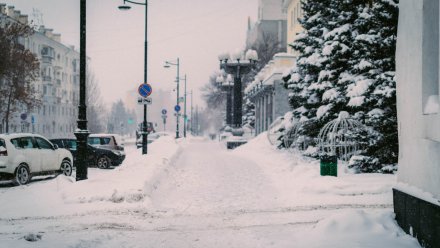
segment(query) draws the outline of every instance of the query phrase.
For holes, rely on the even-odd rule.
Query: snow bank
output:
[[[379,248],[384,247],[391,248],[420,247],[416,239],[404,233],[397,224],[394,219],[394,214],[388,211],[381,211],[369,213],[363,210],[347,210],[333,215],[319,222],[310,230],[303,232],[298,235],[298,242],[292,247],[306,247],[310,248],[319,247],[335,247],[342,248],[365,247],[374,247]]]
[[[315,216],[322,216],[313,227],[303,229],[299,233],[293,232],[296,241],[290,247],[336,247],[340,248],[365,247],[387,248],[420,247],[416,239],[404,233],[395,222],[392,207],[392,189],[396,184],[396,176],[387,174],[352,174],[342,162],[338,160],[338,177],[320,176],[320,165],[319,160],[304,157],[297,151],[277,150],[267,141],[266,134],[262,133],[246,144],[234,150],[234,154],[246,157],[252,157],[254,161],[258,161],[260,169],[272,178],[272,186],[278,191],[277,200],[279,205],[289,209],[305,208],[304,209],[316,208]]]
[[[274,187],[277,187],[280,192],[284,192],[284,205],[289,206],[300,206],[314,204],[351,204],[370,203],[392,207],[392,188],[396,183],[396,176],[387,174],[353,174],[342,161],[338,161],[338,177],[320,176],[320,164],[319,160],[302,156],[298,151],[279,150],[270,144],[264,132],[240,147],[232,151],[236,154],[245,157],[251,157],[258,161],[262,170],[273,178]]]
[[[10,188],[1,193],[4,201],[0,206],[0,211],[3,217],[38,216],[48,216],[77,213],[77,212],[117,208],[123,205],[130,205],[137,204],[146,205],[150,204],[149,198],[153,189],[162,175],[173,162],[173,158],[180,152],[180,146],[172,137],[166,136],[160,138],[148,146],[148,155],[142,155],[140,149],[126,148],[127,157],[123,164],[113,169],[104,170],[95,168],[89,168],[88,180],[75,182],[74,176],[70,177],[60,176],[54,179],[44,179],[40,181],[33,181],[30,185]]]

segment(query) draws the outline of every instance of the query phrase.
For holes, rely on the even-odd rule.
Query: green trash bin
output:
[[[320,172],[321,176],[333,176],[337,177],[337,157],[334,155],[324,155],[320,157]]]

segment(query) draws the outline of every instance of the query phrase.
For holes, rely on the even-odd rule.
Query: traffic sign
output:
[[[166,109],[162,109],[162,114],[165,115],[167,114],[167,110]]]
[[[142,98],[144,97],[139,97],[138,100],[138,104],[143,105],[151,105],[152,103],[152,98],[150,97]]]
[[[165,119],[167,118],[167,115],[162,115],[162,118]]]
[[[184,102],[184,97],[179,97],[179,102],[182,102],[180,103]]]
[[[174,109],[177,113],[178,112],[181,110],[181,107],[178,105],[175,105]]]
[[[152,88],[150,84],[144,83],[145,84],[141,84],[138,89],[138,94],[139,92],[140,96],[145,97],[143,98],[150,96],[152,92]]]

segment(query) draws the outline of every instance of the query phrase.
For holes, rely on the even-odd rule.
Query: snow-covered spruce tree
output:
[[[308,137],[317,137],[319,130],[316,126],[320,126],[324,124],[316,117],[317,110],[321,104],[320,98],[313,89],[313,86],[318,80],[320,72],[324,70],[327,63],[327,58],[323,56],[322,50],[324,42],[323,38],[324,34],[328,29],[329,6],[332,0],[324,0],[320,1],[304,0],[302,4],[304,15],[299,21],[303,27],[303,31],[298,35],[296,40],[291,45],[299,54],[296,67],[294,67],[291,74],[285,78],[287,88],[291,90],[289,98],[289,102],[293,110],[294,118],[303,121],[308,120],[306,125],[302,130],[302,134]]]
[[[367,172],[375,171],[388,164],[392,165],[397,163],[398,155],[398,145],[396,99],[395,66],[395,55],[398,14],[398,0],[375,0],[371,5],[359,9],[359,18],[354,22],[355,35],[353,45],[354,53],[351,60],[351,74],[355,75],[354,82],[347,90],[347,95],[350,99],[348,103],[354,110],[359,111],[365,116],[365,124],[372,129],[366,137],[369,143],[363,157],[355,162],[351,163],[351,167],[357,167],[360,171]]]
[[[251,101],[247,95],[244,96],[243,112],[242,123],[243,121],[243,126],[249,126],[250,128],[254,128],[255,126],[255,106],[253,102]]]
[[[371,127],[370,132],[357,135],[361,141],[367,142],[364,159],[353,165],[365,172],[376,171],[384,164],[395,163],[397,154],[397,140],[395,98],[394,62],[395,39],[397,23],[397,0],[336,0],[314,1],[304,0],[302,4],[304,16],[300,21],[304,30],[291,45],[300,54],[297,60],[297,65],[289,76],[285,77],[286,85],[292,92],[289,100],[296,118],[308,119],[302,129],[304,134],[315,138],[323,125],[336,117],[340,111],[346,111],[357,117],[361,117],[364,122]]]

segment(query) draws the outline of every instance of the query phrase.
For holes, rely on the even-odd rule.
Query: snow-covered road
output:
[[[269,146],[265,137],[257,137],[254,141],[234,151],[227,151],[222,143],[194,138],[177,143],[171,139],[164,139],[154,142],[148,156],[142,156],[134,149],[128,148],[127,159],[121,167],[108,171],[92,169],[88,181],[77,183],[64,177],[32,183],[25,187],[0,188],[0,247],[162,247],[166,248],[221,247],[236,248],[277,247],[391,247],[419,247],[417,241],[400,230],[393,220],[391,190],[395,177],[391,175],[353,175],[342,171],[339,178],[320,177],[317,162],[301,158],[289,152],[281,152]],[[30,235],[42,237],[35,242],[24,241]]]

